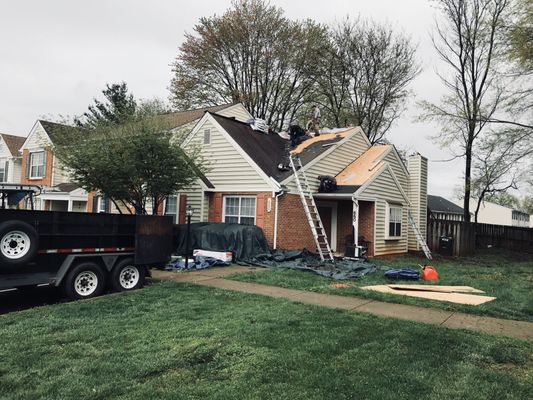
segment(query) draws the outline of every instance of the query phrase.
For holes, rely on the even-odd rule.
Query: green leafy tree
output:
[[[205,164],[199,152],[193,148],[186,154],[169,131],[169,127],[159,115],[161,105],[158,101],[141,103],[137,109],[136,114],[121,124],[97,124],[91,130],[89,136],[86,128],[66,127],[54,135],[54,152],[72,176],[73,180],[89,191],[98,191],[104,193],[116,204],[131,205],[140,214],[146,213],[147,202],[151,202],[154,214],[166,197],[189,186],[206,171]]]
[[[94,104],[88,106],[88,111],[75,119],[76,125],[84,128],[93,129],[103,125],[117,125],[130,120],[136,113],[137,107],[137,103],[132,94],[128,92],[128,88],[125,82],[110,84],[106,84],[106,88],[102,92],[105,99],[103,102],[93,98]]]

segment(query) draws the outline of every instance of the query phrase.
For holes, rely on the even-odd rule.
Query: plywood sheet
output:
[[[312,138],[306,140],[302,142],[297,146],[289,153],[293,154],[298,154],[313,144],[323,141],[326,141],[337,138],[344,138],[354,132],[354,128],[348,128],[344,131],[337,132],[331,133],[321,134]]]
[[[370,148],[342,171],[336,176],[337,184],[340,185],[352,185],[359,186],[363,184],[376,172],[380,169],[384,162],[379,159],[386,151],[392,147],[391,145],[376,145]]]
[[[493,297],[460,293],[452,293],[434,292],[410,290],[404,290],[394,289],[386,285],[376,285],[363,287],[361,289],[377,291],[384,293],[414,297],[440,301],[445,301],[459,304],[478,305],[497,299]]]
[[[435,292],[452,293],[486,293],[483,291],[472,287],[466,286],[456,286],[434,285],[407,285],[396,284],[392,285],[388,285],[391,289],[410,290],[414,290]]]

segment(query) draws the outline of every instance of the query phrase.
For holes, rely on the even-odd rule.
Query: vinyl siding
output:
[[[418,226],[423,237],[426,238],[427,224],[427,176],[428,172],[427,167],[427,160],[423,157],[419,155],[414,155],[409,158],[408,166],[409,170],[409,182],[408,195],[411,207],[413,218]],[[409,250],[416,251],[421,249],[413,229],[410,225],[408,228],[408,235],[409,241],[408,246]]]
[[[22,172],[21,165],[21,158],[17,158],[15,159],[11,159],[9,167],[8,176],[9,182],[12,183],[20,183],[21,181],[21,176]]]
[[[204,216],[201,215],[202,205],[202,199],[203,193],[199,182],[191,188],[183,191],[179,193],[186,194],[187,198],[186,204],[191,206],[194,210],[194,214],[191,218],[191,222],[200,222],[207,221],[207,214],[204,210]]]
[[[245,122],[251,118],[252,118],[251,114],[247,111],[243,105],[239,103],[231,106],[222,110],[217,112],[216,114],[217,114],[228,117],[235,117],[236,120],[240,121]]]
[[[345,142],[315,164],[304,168],[311,190],[315,192],[318,190],[319,184],[318,176],[323,175],[328,175],[335,176],[367,150],[369,146],[359,133],[357,132]],[[290,193],[298,193],[294,177],[292,177],[285,184],[288,188]]]
[[[53,158],[52,175],[52,186],[56,186],[62,183],[67,183],[71,182],[69,175],[65,170],[61,162],[60,162],[54,154]]]
[[[375,229],[374,244],[375,256],[399,253],[403,253],[407,251],[407,206],[391,174],[390,170],[386,169],[365,189],[358,196],[378,199],[375,201],[375,218],[374,225]],[[387,239],[387,218],[386,214],[387,210],[387,203],[402,204],[402,220],[401,235],[400,239]]]
[[[39,149],[43,149],[46,147],[51,145],[51,142],[47,134],[38,122],[30,134],[27,140],[22,149],[34,150]]]
[[[201,146],[203,158],[208,162],[208,171],[205,175],[215,187],[217,192],[224,191],[232,191],[236,192],[249,191],[257,192],[264,191],[272,191],[271,187],[236,149],[217,127],[213,124],[211,120],[207,119],[186,146],[186,149],[192,147]],[[204,130],[210,129],[211,133],[211,143],[207,145],[203,145]]]

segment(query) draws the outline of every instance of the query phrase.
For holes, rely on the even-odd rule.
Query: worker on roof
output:
[[[313,111],[311,120],[308,122],[307,127],[308,132],[314,132],[314,136],[319,136],[320,134],[319,129],[320,131],[321,116],[321,112],[319,107],[316,103]]]

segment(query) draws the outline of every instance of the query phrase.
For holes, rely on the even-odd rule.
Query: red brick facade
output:
[[[278,222],[278,233],[277,242],[278,248],[289,249],[297,249],[306,248],[312,252],[316,252],[316,247],[299,194],[284,194],[279,199]]]
[[[359,237],[364,239],[368,244],[368,256],[374,256],[374,223],[375,203],[371,202],[359,201]]]
[[[45,172],[44,177],[37,179],[31,179],[26,175],[27,167],[27,162],[29,158],[29,150],[25,149],[22,156],[22,169],[21,184],[30,184],[48,186],[48,187],[52,186],[52,179],[53,163],[54,159],[53,154],[50,150],[45,150],[46,154],[46,161]]]

